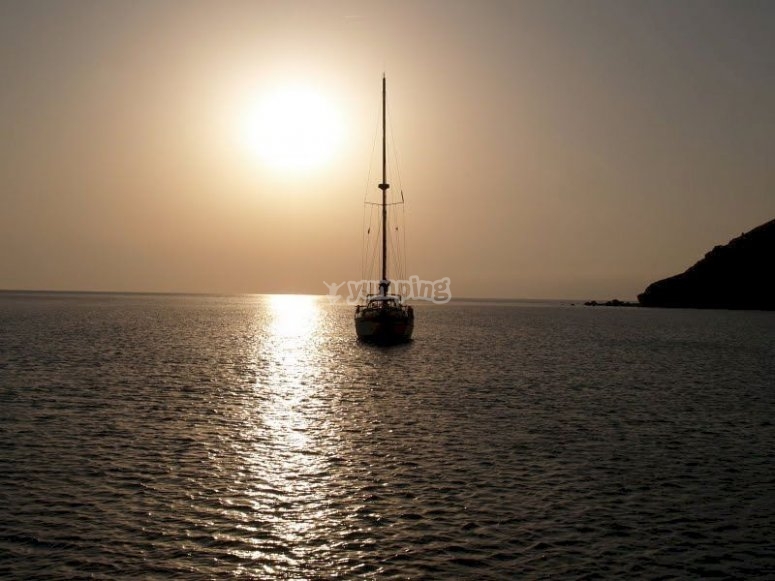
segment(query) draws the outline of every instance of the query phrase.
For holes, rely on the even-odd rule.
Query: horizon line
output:
[[[0,288],[0,293],[7,294],[79,294],[98,295],[96,294],[115,295],[190,296],[216,296],[220,297],[255,296],[299,296],[328,297],[329,294],[297,292],[209,292],[187,291],[135,291],[113,290],[84,290],[62,289],[26,289]],[[526,297],[503,297],[462,296],[460,297],[450,297],[450,301],[464,301],[483,302],[487,301],[506,302],[511,301],[534,302],[561,302],[576,303],[594,300],[600,301],[617,300],[618,297],[604,299],[574,298]],[[633,299],[627,298],[622,300],[629,301]],[[414,301],[422,303],[427,301]]]

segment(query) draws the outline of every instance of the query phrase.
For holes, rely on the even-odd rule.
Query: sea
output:
[[[396,347],[375,347],[355,340],[352,308],[317,296],[277,295],[230,296],[0,292],[0,579],[775,579],[775,312],[588,307],[561,301],[452,301],[445,305],[417,304],[414,341]]]

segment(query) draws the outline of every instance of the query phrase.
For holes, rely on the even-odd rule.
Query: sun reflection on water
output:
[[[330,506],[331,481],[330,459],[337,455],[338,433],[332,411],[332,386],[325,380],[322,362],[325,355],[325,345],[320,336],[323,313],[318,297],[295,295],[273,295],[262,300],[258,313],[263,331],[256,339],[253,351],[255,367],[259,370],[254,387],[256,404],[251,414],[251,432],[241,454],[249,476],[252,500],[261,506],[262,519],[269,518],[273,538],[278,540],[276,563],[290,565],[304,563],[311,546],[321,550],[320,541],[330,536],[322,532],[335,525]]]
[[[318,297],[310,295],[272,295],[267,298],[272,320],[271,327],[272,334],[276,337],[285,338],[311,338],[310,334],[314,333],[319,323],[320,311]]]

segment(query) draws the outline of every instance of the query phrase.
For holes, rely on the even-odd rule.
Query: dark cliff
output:
[[[683,273],[652,283],[638,298],[641,305],[649,307],[674,307],[775,310],[775,234],[775,219],[734,239],[724,246],[717,246],[702,259]]]

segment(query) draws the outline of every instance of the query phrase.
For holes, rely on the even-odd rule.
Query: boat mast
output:
[[[382,277],[379,285],[382,296],[386,296],[390,284],[387,278],[387,214],[386,193],[389,186],[387,182],[386,167],[386,80],[383,72],[382,87],[382,182],[378,186],[382,191]]]

